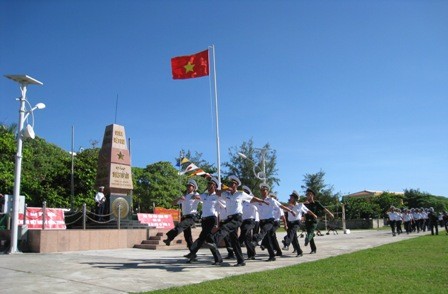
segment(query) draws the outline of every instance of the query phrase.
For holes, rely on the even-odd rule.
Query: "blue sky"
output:
[[[305,174],[324,170],[326,183],[334,186],[334,192],[351,193],[366,189],[396,191],[412,188],[438,195],[448,196],[448,136],[448,1],[64,1],[24,1],[0,0],[0,102],[0,123],[17,123],[19,87],[2,76],[6,74],[27,74],[43,82],[44,86],[29,86],[28,95],[30,103],[44,102],[48,108],[35,113],[37,135],[67,150],[71,149],[71,126],[75,126],[75,148],[88,147],[93,139],[101,142],[106,126],[115,122],[115,108],[118,94],[117,124],[125,125],[127,137],[131,138],[132,165],[140,167],[159,161],[173,161],[181,149],[201,152],[207,161],[216,163],[215,131],[209,77],[177,81],[171,78],[170,59],[175,56],[193,54],[215,44],[222,162],[228,160],[228,150],[252,138],[257,148],[269,143],[277,152],[280,186],[274,187],[283,201],[293,189],[299,190]]]

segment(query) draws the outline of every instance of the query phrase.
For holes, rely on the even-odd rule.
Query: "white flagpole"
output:
[[[217,84],[217,80],[215,56],[215,50],[214,45],[213,45],[208,47],[212,49],[213,61],[213,72],[214,86],[215,106],[216,127],[216,137],[217,157],[218,181],[221,183],[221,170],[220,166],[221,164],[220,151],[220,147],[219,126],[219,118],[218,105]]]

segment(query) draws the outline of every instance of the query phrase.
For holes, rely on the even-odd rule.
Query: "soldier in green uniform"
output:
[[[311,250],[310,254],[315,254],[317,249],[315,243],[314,238],[315,234],[314,231],[316,230],[318,221],[316,216],[320,216],[324,211],[331,219],[335,216],[318,201],[314,200],[314,198],[316,195],[312,189],[308,188],[306,192],[307,201],[304,204],[309,210],[313,212],[313,214],[305,214],[305,225],[307,233],[305,240],[305,247],[310,243]]]

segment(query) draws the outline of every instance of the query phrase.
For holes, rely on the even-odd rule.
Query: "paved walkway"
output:
[[[299,240],[305,253],[303,257],[297,258],[291,251],[285,252],[284,257],[280,257],[274,262],[265,262],[268,252],[259,250],[258,260],[248,261],[246,267],[233,267],[235,261],[226,262],[221,266],[212,266],[212,258],[209,250],[203,249],[198,252],[198,263],[188,264],[183,256],[188,250],[153,250],[131,249],[102,250],[44,254],[28,253],[24,254],[0,255],[0,293],[123,293],[148,291],[218,279],[228,276],[254,272],[314,261],[320,259],[352,252],[419,236],[423,234],[402,235],[392,238],[390,231],[361,230],[363,231],[353,231],[349,234],[327,235],[316,237],[317,254],[306,254],[311,250],[303,245],[304,239]],[[279,234],[279,240],[285,234]],[[223,257],[225,252],[221,250]]]

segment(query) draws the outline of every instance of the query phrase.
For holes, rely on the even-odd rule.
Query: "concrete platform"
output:
[[[213,266],[210,251],[206,249],[201,249],[198,255],[199,259],[197,263],[187,264],[183,255],[188,253],[187,249],[167,250],[146,250],[129,248],[125,249],[83,251],[58,253],[22,253],[7,255],[0,255],[0,293],[123,293],[147,291],[202,282],[203,281],[223,278],[229,276],[255,272],[308,262],[365,249],[420,236],[424,233],[392,237],[390,231],[361,230],[363,231],[353,231],[349,234],[327,235],[316,237],[317,254],[309,255],[309,247],[303,247],[304,239],[299,240],[305,255],[298,259],[290,250],[273,262],[265,262],[268,252],[257,249],[258,260],[248,261],[245,267],[233,267],[235,261],[226,262],[221,266]],[[221,249],[221,254],[225,256],[225,249]],[[278,234],[281,240],[284,234]]]

